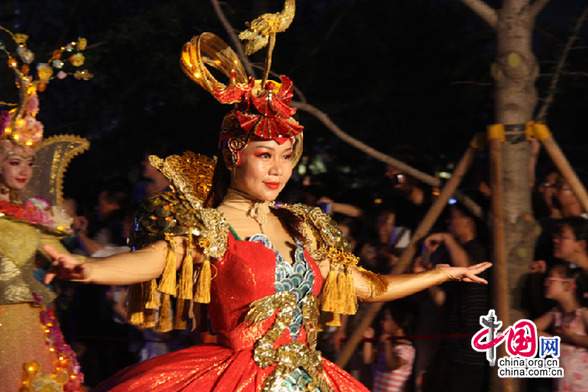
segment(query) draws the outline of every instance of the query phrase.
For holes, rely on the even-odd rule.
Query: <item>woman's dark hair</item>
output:
[[[216,156],[217,161],[213,176],[212,185],[212,189],[208,196],[208,197],[204,204],[214,207],[218,206],[225,196],[230,185],[230,180],[231,176],[230,172],[226,166],[222,152],[219,152]]]

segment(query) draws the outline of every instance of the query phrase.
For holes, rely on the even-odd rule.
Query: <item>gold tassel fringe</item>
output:
[[[178,299],[186,299],[191,300],[193,296],[193,260],[192,255],[193,247],[191,235],[189,235],[185,251],[185,256],[183,261],[178,290]]]
[[[127,322],[133,325],[142,326],[144,322],[143,308],[142,304],[143,300],[143,295],[142,284],[134,284],[130,286],[129,297],[128,311],[127,318]]]
[[[341,325],[340,314],[338,313],[329,313],[329,318],[326,323],[326,326],[333,327],[340,327]]]
[[[340,313],[349,315],[351,314],[355,314],[357,310],[357,297],[355,292],[354,281],[351,273],[346,267],[344,270],[339,272],[338,283],[340,286],[340,294],[342,297],[342,308]]]
[[[146,328],[152,328],[156,326],[155,321],[155,315],[156,311],[153,309],[145,309],[144,312],[144,320],[143,327]]]
[[[159,313],[159,316],[156,327],[156,331],[161,332],[167,332],[172,329],[171,314],[172,313],[171,306],[171,300],[169,294],[163,294],[162,302]]]
[[[338,272],[332,267],[329,272],[326,280],[323,286],[322,295],[322,310],[330,312],[336,311],[339,307],[338,299],[341,297],[338,291],[337,278]]]
[[[160,282],[157,289],[159,292],[171,295],[176,295],[176,257],[173,236],[166,234],[166,241],[168,242],[168,246],[166,259],[161,281]]]
[[[176,329],[185,329],[187,326],[187,315],[189,308],[189,300],[178,298],[176,302],[176,311],[174,315],[174,319],[173,328]]]
[[[201,269],[199,274],[195,296],[193,301],[200,303],[210,303],[211,270],[210,261],[208,257],[205,257],[203,262],[201,265]]]
[[[161,304],[159,299],[159,295],[156,288],[157,284],[155,279],[151,280],[143,283],[143,291],[145,298],[144,300],[146,309],[157,309]]]

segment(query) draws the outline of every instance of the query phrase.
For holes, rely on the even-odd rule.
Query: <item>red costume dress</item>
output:
[[[229,235],[226,252],[223,258],[214,263],[217,273],[211,284],[211,302],[209,306],[209,316],[220,345],[201,345],[157,357],[123,370],[94,390],[97,391],[263,391],[264,387],[282,391],[368,391],[365,387],[347,373],[332,363],[320,357],[320,352],[314,350],[313,346],[316,341],[316,309],[315,302],[323,283],[318,266],[299,243],[296,251],[295,264],[291,266],[283,261],[281,255],[272,249],[266,236],[258,235],[248,241],[240,241]],[[246,320],[246,316],[250,310],[258,309],[256,320]],[[263,340],[277,332],[279,337],[272,343]],[[281,362],[271,364],[277,356]],[[269,377],[274,383],[268,382]]]

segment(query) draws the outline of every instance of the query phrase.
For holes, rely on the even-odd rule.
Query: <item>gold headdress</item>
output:
[[[276,140],[280,144],[287,140],[293,140],[293,165],[297,164],[302,152],[302,135],[303,127],[292,117],[296,111],[290,104],[293,94],[293,83],[287,76],[280,76],[280,82],[268,80],[276,34],[285,31],[292,21],[295,11],[295,0],[286,0],[284,8],[281,12],[262,15],[248,24],[248,29],[239,34],[239,38],[247,41],[245,47],[247,56],[268,45],[263,79],[256,80],[248,76],[236,53],[219,37],[211,33],[206,33],[193,37],[191,41],[185,44],[182,52],[181,63],[182,68],[187,75],[211,94],[221,103],[235,105],[223,121],[220,142],[221,147],[227,146],[232,153],[234,162],[240,165],[240,153],[246,146],[251,137]],[[209,66],[216,69],[229,79],[228,85],[218,81],[209,70]]]
[[[43,170],[35,170],[32,178],[23,194],[25,198],[39,196],[46,199],[53,205],[61,205],[63,200],[62,189],[63,177],[69,163],[73,157],[89,148],[89,142],[83,138],[71,135],[59,135],[43,140],[43,124],[35,118],[40,108],[37,92],[43,92],[53,78],[63,79],[70,75],[79,80],[88,80],[93,77],[88,71],[78,69],[84,64],[85,58],[82,53],[87,45],[86,38],[81,38],[53,51],[50,59],[44,63],[36,63],[36,73],[32,71],[35,55],[26,45],[28,36],[24,34],[15,34],[0,25],[0,30],[10,35],[16,46],[15,55],[8,50],[5,43],[0,43],[0,50],[4,52],[8,58],[7,64],[14,71],[16,78],[15,82],[19,92],[19,103],[0,102],[1,105],[14,107],[0,113],[0,160],[5,153],[10,154],[15,146],[34,148],[36,155],[36,161]]]
[[[36,76],[31,67],[36,55],[26,46],[28,36],[24,34],[15,34],[0,25],[0,30],[8,33],[16,45],[16,55],[10,52],[4,43],[0,44],[0,48],[8,57],[8,66],[14,71],[16,78],[16,85],[19,91],[19,104],[0,102],[2,105],[15,107],[8,111],[3,111],[0,115],[0,140],[7,146],[4,141],[8,141],[15,145],[34,147],[43,139],[43,124],[36,119],[39,108],[38,92],[44,91],[48,83],[55,78],[62,79],[72,74],[76,79],[88,80],[93,76],[86,70],[77,70],[73,73],[66,70],[70,65],[76,68],[82,66],[85,59],[82,53],[86,46],[86,40],[82,38],[68,44],[53,52],[51,58],[45,63],[38,63],[36,67]]]

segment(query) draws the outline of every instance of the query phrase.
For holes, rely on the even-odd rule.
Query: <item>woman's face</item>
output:
[[[273,140],[266,140],[262,141],[251,141],[241,153],[241,166],[233,165],[231,180],[231,187],[247,194],[253,198],[262,201],[271,201],[275,200],[288,181],[292,173],[292,142],[290,141],[280,144]]]
[[[13,190],[23,190],[32,178],[34,162],[34,154],[33,150],[27,147],[15,147],[14,152],[6,156],[2,163],[1,175],[0,179],[4,185]]]

